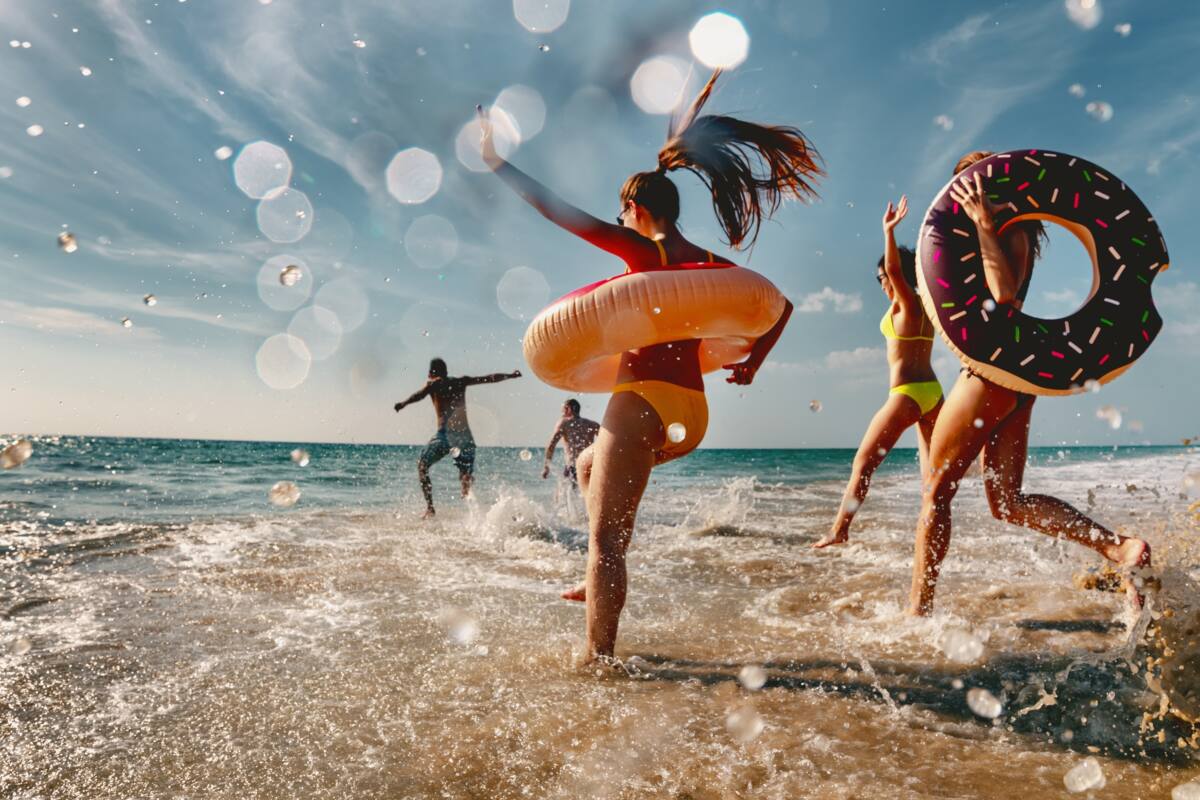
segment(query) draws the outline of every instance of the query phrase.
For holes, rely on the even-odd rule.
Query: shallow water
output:
[[[1171,717],[1140,733],[1143,714],[1160,703],[1144,679],[1147,649],[1133,650],[1120,597],[1075,589],[1071,576],[1100,560],[1087,551],[992,521],[974,479],[959,494],[955,534],[933,619],[916,621],[903,616],[918,491],[913,453],[896,453],[882,472],[846,547],[818,553],[807,547],[830,524],[850,451],[701,451],[656,473],[630,551],[630,596],[617,649],[625,668],[599,674],[574,666],[581,644],[583,609],[556,596],[581,576],[586,538],[579,506],[513,449],[482,449],[477,497],[465,503],[452,497],[453,468],[435,469],[440,517],[421,524],[410,448],[311,445],[312,465],[300,469],[287,458],[292,445],[62,438],[36,441],[33,460],[0,476],[0,752],[0,797],[747,797],[1066,797],[1063,775],[1086,757],[1095,756],[1108,783],[1097,798],[1169,797],[1171,788],[1200,776],[1192,750],[1177,743],[1194,729]],[[1150,538],[1178,621],[1192,611],[1200,561],[1184,476],[1200,466],[1200,452],[1182,448],[1036,450],[1027,483],[1088,507],[1105,523]],[[265,493],[276,480],[295,480],[304,494],[290,510],[270,507]],[[995,721],[973,713],[966,693],[986,688],[1003,707]],[[981,651],[968,664],[950,660],[942,646],[954,637]],[[765,685],[753,692],[737,680],[747,664],[765,669]]]

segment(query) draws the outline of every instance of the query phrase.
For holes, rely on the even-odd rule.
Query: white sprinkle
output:
[[[1113,279],[1115,281],[1119,280],[1121,276],[1126,268],[1126,264],[1121,264],[1118,269],[1115,273]]]
[[[1069,341],[1067,343],[1069,347],[1077,353],[1082,353],[1082,349],[1077,345],[1073,342]]]
[[[1153,271],[1157,270],[1160,265],[1160,263],[1159,262],[1155,262],[1147,268],[1152,271]]]
[[[967,311],[963,310],[956,313],[949,317],[949,321],[954,321],[963,316],[967,314]]]
[[[1064,328],[1063,335],[1070,335],[1070,324],[1069,320],[1064,320]]]
[[[1029,156],[1024,156],[1024,160],[1037,166],[1041,166],[1041,162],[1040,162]]]
[[[1135,344],[1131,342],[1129,346],[1128,353],[1128,357],[1132,358]]]
[[[990,357],[988,362],[994,362],[1002,351],[1002,347],[997,347]]]
[[[1131,212],[1128,208],[1115,216],[1114,220],[1121,220]]]
[[[956,229],[952,229],[953,233],[968,238],[970,237],[970,233],[964,230],[955,228]]]
[[[1097,190],[1093,193],[1098,197],[1105,200],[1109,200],[1110,196],[1104,193]]]
[[[1112,255],[1114,259],[1120,260],[1121,258],[1119,253],[1113,246],[1109,246],[1108,251]]]
[[[980,311],[982,317],[985,322],[989,322],[990,320],[988,313],[986,308],[981,308]]]
[[[1093,344],[1098,336],[1101,330],[1099,326],[1096,326],[1092,334],[1089,338],[1089,344]]]
[[[1050,202],[1052,203],[1056,202],[1059,192],[1059,188],[1057,187],[1053,190]]]
[[[1077,158],[1073,158],[1068,162],[1068,166],[1074,166],[1077,161]]]
[[[1105,297],[1104,301],[1110,304],[1118,306],[1121,305],[1119,301],[1113,298],[1109,298]]]
[[[1097,177],[1101,178],[1101,179],[1106,181],[1110,180],[1109,177],[1098,171],[1094,171],[1093,174]]]
[[[971,273],[964,281],[964,285],[970,283],[977,278],[977,273]]]
[[[964,262],[969,260],[973,258],[977,255],[974,251],[972,251],[960,258],[960,262]]]
[[[1084,368],[1080,367],[1072,375],[1070,380],[1075,381],[1081,374]]]
[[[1026,358],[1019,362],[1020,366],[1025,366],[1035,358],[1035,354],[1029,354]]]

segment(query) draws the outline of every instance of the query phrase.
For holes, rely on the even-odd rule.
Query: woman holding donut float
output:
[[[625,261],[626,273],[562,297],[536,317],[525,338],[525,355],[536,374],[551,385],[575,391],[608,391],[611,395],[596,442],[579,456],[577,470],[589,513],[588,563],[585,584],[563,597],[587,600],[587,658],[611,658],[626,594],[625,556],[639,504],[653,467],[684,455],[700,444],[708,424],[702,373],[722,368],[730,370],[728,382],[748,386],[786,325],[792,306],[767,280],[687,241],[678,228],[679,193],[666,173],[682,169],[696,174],[711,192],[714,211],[731,247],[754,242],[762,220],[771,216],[785,198],[805,199],[816,194],[811,183],[822,173],[808,139],[796,128],[759,125],[730,117],[699,114],[720,72],[716,72],[683,116],[673,120],[655,170],[633,174],[622,186],[617,224],[604,222],[572,206],[500,157],[494,149],[490,122],[480,109],[483,159],[502,180],[552,222]]]
[[[929,439],[942,404],[943,391],[930,362],[934,338],[934,326],[925,313],[917,293],[915,253],[911,249],[897,247],[894,230],[907,214],[907,198],[902,196],[898,204],[888,203],[882,222],[885,251],[877,266],[876,277],[890,304],[880,323],[880,332],[886,340],[891,386],[888,399],[874,416],[857,451],[839,512],[829,533],[812,546],[818,549],[846,542],[854,515],[865,500],[873,474],[890,452],[903,432],[914,425],[918,425],[918,447],[922,477],[926,474]]]
[[[1139,567],[1150,567],[1151,552],[1147,542],[1110,531],[1059,499],[1022,490],[1031,414],[1036,394],[1068,394],[1090,381],[1107,382],[1125,370],[1148,346],[1162,325],[1150,297],[1150,282],[1169,265],[1164,241],[1147,209],[1122,182],[1082,159],[1041,150],[994,154],[980,151],[967,154],[955,166],[954,177],[928,210],[919,241],[921,290],[926,310],[964,366],[938,417],[930,443],[929,468],[917,530],[909,613],[927,616],[932,610],[936,582],[951,536],[951,501],[968,466],[982,451],[986,497],[995,518],[1080,544],[1134,573],[1125,587],[1138,602]],[[1091,254],[1095,272],[1091,297],[1077,313],[1059,320],[1041,320],[1020,311],[1040,249],[1041,219],[1060,223],[1079,236]]]

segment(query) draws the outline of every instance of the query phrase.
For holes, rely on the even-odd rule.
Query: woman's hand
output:
[[[483,161],[493,171],[505,162],[496,150],[494,138],[494,129],[487,112],[481,105],[476,105],[476,109],[481,132],[480,149]]]
[[[888,234],[892,233],[897,225],[906,217],[908,209],[907,199],[906,195],[902,195],[898,205],[894,206],[890,200],[882,220],[883,233]]]
[[[953,184],[950,189],[950,197],[960,205],[968,216],[980,230],[991,230],[993,226],[993,208],[983,187],[982,173],[976,172],[972,179],[963,178]]]
[[[721,368],[730,370],[732,374],[727,377],[725,382],[738,385],[750,385],[761,365],[748,358],[745,362],[726,364]]]

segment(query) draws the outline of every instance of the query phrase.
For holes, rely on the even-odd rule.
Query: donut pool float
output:
[[[531,369],[542,381],[561,389],[578,392],[609,392],[615,386],[622,353],[655,344],[700,338],[701,370],[706,373],[746,357],[755,340],[767,332],[783,313],[785,298],[768,279],[746,268],[720,263],[688,263],[619,275],[581,288],[553,302],[533,319],[523,339],[524,355]]]
[[[973,372],[997,384],[1021,392],[1044,395],[1063,395],[1081,391],[1086,381],[1109,382],[1126,370],[1145,352],[1163,326],[1150,294],[1154,278],[1170,266],[1166,245],[1154,218],[1135,194],[1114,175],[1079,157],[1041,150],[1021,150],[991,155],[963,171],[942,189],[925,215],[918,241],[920,293],[929,318],[935,320],[946,342]],[[1092,291],[1083,306],[1066,318],[1044,319],[1028,315],[1009,304],[997,304],[986,284],[976,226],[949,194],[950,185],[962,178],[973,180],[978,173],[993,206],[998,233],[1024,220],[1045,220],[1065,227],[1077,236],[1089,252],[1093,267]]]

